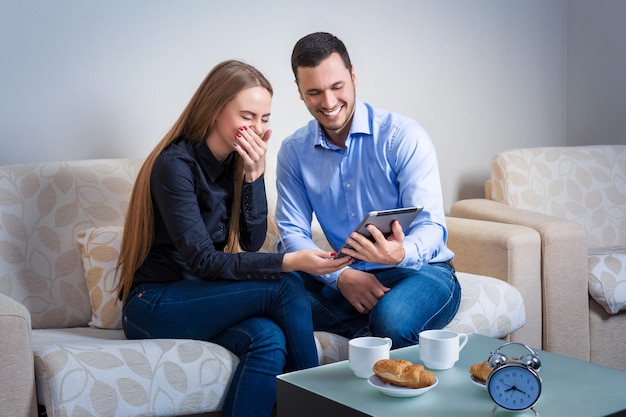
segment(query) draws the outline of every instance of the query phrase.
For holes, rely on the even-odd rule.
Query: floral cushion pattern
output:
[[[118,277],[116,268],[122,240],[123,226],[104,226],[97,228],[92,228],[79,232],[76,239],[81,250],[83,267],[92,310],[92,314],[89,326],[107,329],[121,329],[122,303],[118,301],[117,294],[114,290]]]
[[[622,310],[626,309],[626,248],[613,248],[604,252],[597,253],[597,251],[591,252],[588,259],[589,267],[589,287],[590,295],[610,314],[615,314]]]
[[[554,216],[578,223],[587,231],[589,251],[589,294],[612,315],[626,308],[626,269],[624,259],[626,243],[626,146],[597,146],[516,149],[495,155],[492,164],[491,189],[492,199],[514,207]]]
[[[492,198],[510,206],[567,219],[578,223],[588,231],[589,248],[599,248],[626,245],[626,146],[609,146],[562,147],[550,148],[531,148],[508,151],[495,156],[492,162]]]
[[[130,192],[142,161],[133,159],[115,159],[44,163],[0,167],[0,291],[26,306],[30,312],[33,328],[56,328],[86,326],[92,316],[92,312],[81,261],[80,251],[74,240],[76,233],[86,228],[123,223]]]
[[[122,330],[104,330],[84,327],[67,329],[42,329],[33,332],[33,342],[38,402],[45,405],[48,416],[168,416],[220,410],[223,402],[223,394],[238,363],[238,358],[226,349],[213,343],[183,339],[125,340]]]

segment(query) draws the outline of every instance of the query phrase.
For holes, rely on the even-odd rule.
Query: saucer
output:
[[[472,375],[470,375],[470,379],[474,385],[475,384],[477,386],[481,387],[481,388],[486,390],[486,384],[482,382],[477,379]]]
[[[383,394],[394,397],[413,397],[421,395],[433,388],[438,384],[438,379],[431,385],[427,387],[421,388],[410,388],[398,386],[384,382],[375,375],[371,375],[368,379],[369,384],[383,393]]]

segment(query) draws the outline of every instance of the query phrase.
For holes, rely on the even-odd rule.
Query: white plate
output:
[[[375,375],[371,375],[368,379],[369,384],[383,393],[389,396],[396,397],[412,397],[421,395],[433,388],[438,384],[438,379],[431,385],[427,387],[423,388],[411,388],[396,386],[385,382],[381,380]]]
[[[472,382],[474,384],[486,390],[486,384],[482,382],[477,379],[472,375],[470,375],[470,379]]]

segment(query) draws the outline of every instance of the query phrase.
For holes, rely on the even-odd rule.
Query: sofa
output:
[[[626,145],[594,145],[565,147],[540,147],[508,150],[497,154],[492,158],[490,179],[486,183],[484,199],[471,199],[455,202],[451,208],[451,215],[466,218],[520,225],[535,229],[541,237],[542,335],[545,350],[612,367],[626,370],[626,240]]]
[[[111,290],[116,280],[115,268],[127,204],[135,176],[142,162],[137,159],[101,159],[0,166],[0,364],[0,415],[15,417],[43,414],[58,416],[219,415],[224,394],[238,360],[230,351],[210,342],[180,339],[126,340],[120,325],[120,306]],[[540,322],[532,322],[537,316],[535,300],[541,288],[511,285],[539,272],[539,238],[535,231],[527,227],[449,217],[450,244],[458,257],[455,261],[463,293],[459,312],[447,328],[457,331],[526,342],[536,346],[541,343]],[[315,332],[321,364],[347,359],[347,339],[330,333]],[[266,183],[271,213],[276,199],[272,160],[267,163]],[[269,229],[263,251],[276,251],[277,232]],[[317,225],[313,235],[320,246],[329,247]]]

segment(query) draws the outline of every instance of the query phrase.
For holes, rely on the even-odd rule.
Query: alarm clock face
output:
[[[500,407],[510,410],[523,410],[533,406],[538,399],[541,393],[541,380],[537,373],[532,369],[518,363],[508,363],[493,370],[489,376],[487,382],[487,389],[493,401]]]

